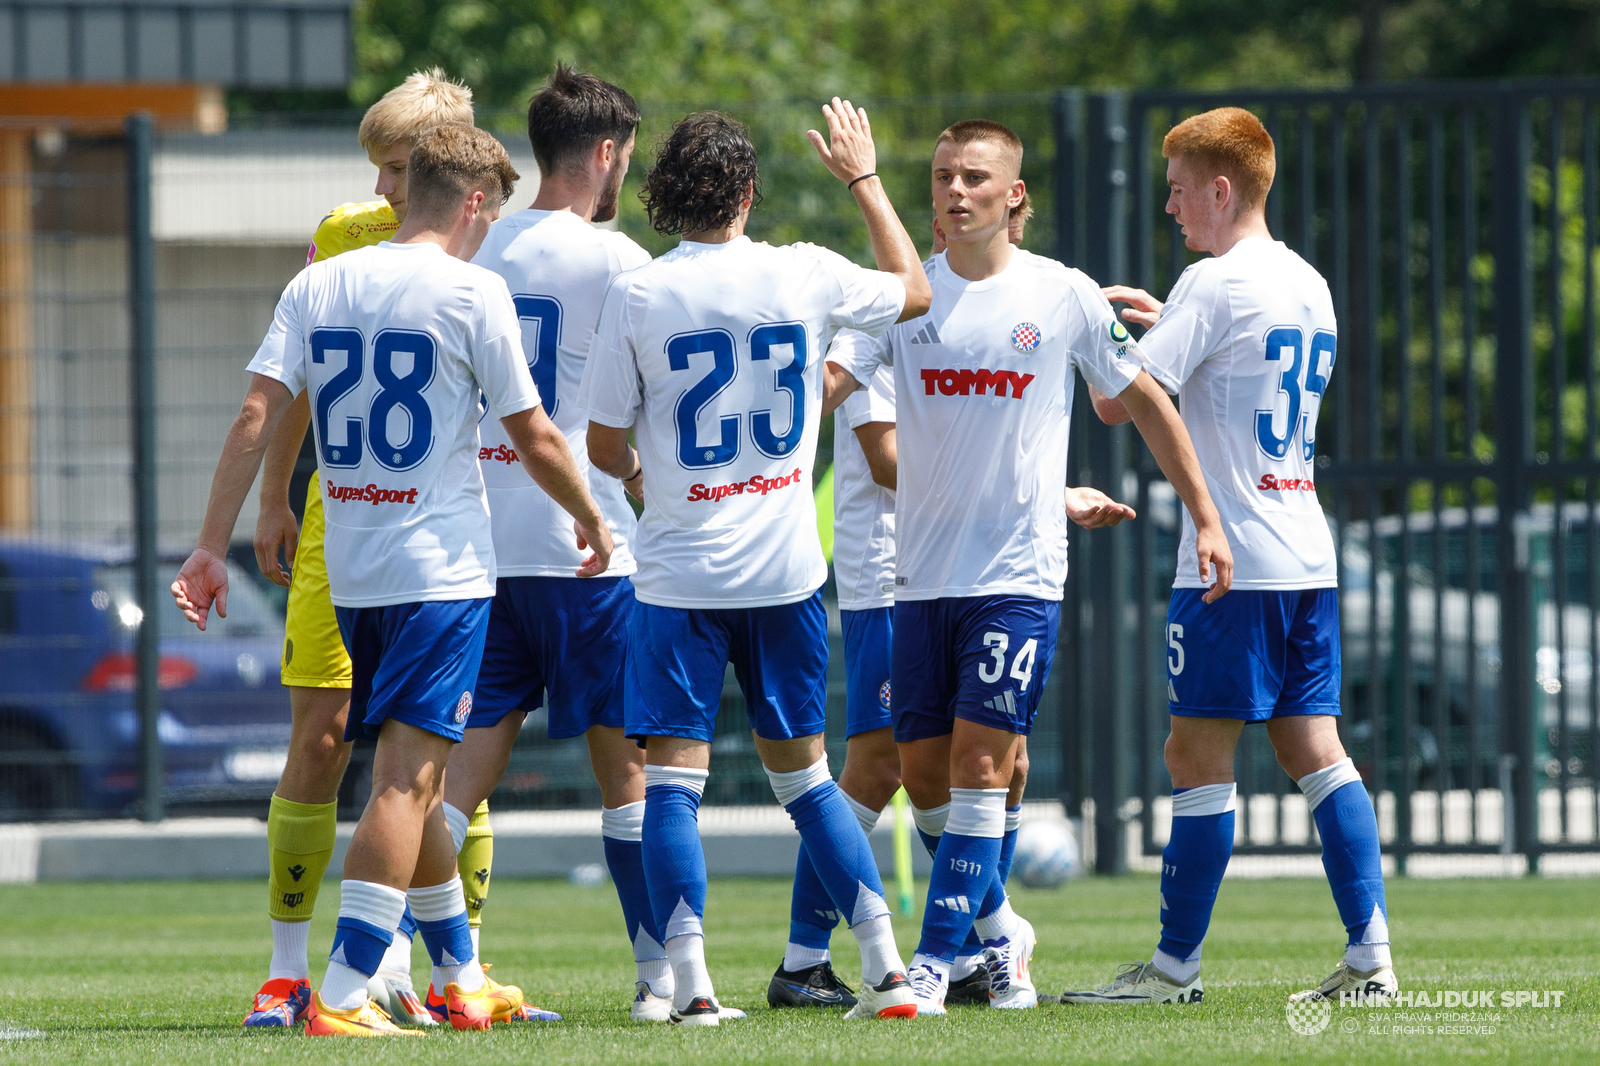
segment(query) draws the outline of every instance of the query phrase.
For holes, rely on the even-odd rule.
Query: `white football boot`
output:
[[[993,1009],[1024,1009],[1038,1007],[1038,997],[1036,988],[1031,976],[1029,965],[1036,946],[1036,936],[1030,922],[1018,917],[1018,935],[1010,939],[1003,939],[985,946],[984,961],[989,977],[989,1002]]]
[[[672,996],[662,997],[654,994],[648,982],[641,980],[636,983],[636,993],[630,1009],[631,1020],[635,1022],[646,1022],[667,1023],[671,1021],[672,1003]]]
[[[1159,1003],[1201,1003],[1205,995],[1198,972],[1188,983],[1179,982],[1169,977],[1149,962],[1136,962],[1123,965],[1111,983],[1098,989],[1064,992],[1060,998],[1061,1003],[1082,1004],[1109,1004],[1132,1005]]]
[[[723,1021],[739,1020],[747,1017],[746,1013],[739,1009],[721,1006],[713,996],[698,996],[691,1000],[688,1006],[682,1010],[672,1008],[669,1019],[672,1024],[688,1027],[700,1027],[717,1026]]]
[[[895,971],[889,973],[876,985],[869,985],[864,980],[855,1005],[844,1016],[849,1019],[894,1018],[912,1019],[918,1015],[920,1001],[912,984],[904,972]]]
[[[368,994],[389,1017],[395,1025],[405,1028],[436,1026],[439,1022],[432,1016],[416,993],[410,975],[387,969],[380,969],[368,981]]]
[[[1369,971],[1354,970],[1346,962],[1341,962],[1337,969],[1315,989],[1302,991],[1291,995],[1290,999],[1295,1001],[1320,999],[1337,1000],[1341,993],[1348,992],[1370,995],[1394,996],[1398,990],[1397,978],[1391,966],[1381,966]]]
[[[944,1000],[948,987],[948,978],[946,974],[930,966],[913,966],[907,972],[915,998],[917,1016],[938,1016],[947,1014]]]

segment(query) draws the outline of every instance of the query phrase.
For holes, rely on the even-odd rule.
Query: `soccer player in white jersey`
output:
[[[837,404],[856,384],[821,358],[838,329],[878,332],[926,307],[927,283],[910,240],[875,174],[875,153],[865,113],[836,98],[824,108],[830,135],[808,134],[828,168],[850,186],[866,221],[879,271],[867,270],[812,244],[774,246],[752,242],[743,232],[760,190],[755,151],[743,126],[715,112],[688,116],[666,138],[642,194],[655,229],[684,236],[678,248],[617,280],[608,296],[581,393],[590,421],[589,452],[596,465],[620,478],[642,469],[648,487],[634,550],[638,566],[625,695],[626,733],[646,743],[645,868],[656,920],[664,936],[675,982],[673,1021],[716,1025],[721,1015],[705,964],[702,927],[707,878],[696,826],[726,666],[731,662],[745,695],[756,745],[778,799],[788,809],[834,905],[850,922],[862,951],[863,986],[852,1017],[913,1017],[917,1011],[894,940],[878,870],[864,834],[832,779],[823,743],[827,655],[826,619],[819,592],[827,571],[816,532],[811,472],[825,396]],[[630,427],[638,435],[639,455],[627,444]]]
[[[627,236],[589,224],[614,218],[640,115],[632,96],[599,78],[559,65],[527,109],[529,137],[541,174],[533,206],[498,220],[473,261],[505,279],[520,321],[524,350],[545,411],[566,437],[613,534],[611,565],[602,577],[574,577],[583,560],[573,543],[571,517],[528,477],[504,428],[486,416],[481,426],[479,458],[489,499],[498,575],[485,650],[465,737],[446,782],[444,811],[458,849],[465,840],[469,815],[498,785],[526,714],[548,698],[548,735],[555,740],[585,736],[601,792],[604,851],[638,966],[634,1018],[666,1017],[673,986],[644,883],[640,841],[644,806],[643,752],[623,735],[622,691],[627,619],[632,607],[634,514],[624,497],[624,483],[638,493],[642,478],[621,482],[590,467],[584,440],[589,422],[577,395],[602,301],[616,276],[649,261],[650,256]],[[443,1011],[443,1000],[430,993],[429,1005]]]
[[[844,640],[847,754],[838,785],[869,835],[901,782],[899,753],[893,737],[890,710],[894,583],[894,524],[896,461],[893,371],[885,365],[876,371],[867,387],[850,395],[835,412],[834,463],[834,569]],[[768,1003],[774,1007],[853,1006],[854,996],[832,971],[829,944],[838,916],[802,845],[798,861],[791,908],[790,934],[783,962],[768,984]],[[991,1003],[991,986],[982,943],[971,933],[954,963],[947,1002]],[[1135,512],[1092,488],[1066,488],[1067,515],[1087,529],[1115,525]],[[998,867],[1004,885],[1015,848],[1027,767],[1025,737],[1019,744],[1006,804],[1006,825]],[[1018,246],[1032,210],[1025,195],[1022,203],[1009,209],[1008,240]],[[945,239],[934,217],[934,254],[945,251]],[[920,833],[931,854],[937,848],[937,836]],[[1001,992],[1001,1005],[1014,996]]]
[[[1007,238],[1008,209],[1022,202],[1021,140],[1005,126],[981,120],[958,123],[939,135],[932,164],[933,196],[949,248],[929,262],[932,310],[874,340],[854,334],[855,344],[838,344],[828,357],[865,382],[886,362],[895,368],[897,450],[895,634],[892,667],[892,712],[905,784],[921,829],[939,836],[919,949],[910,966],[920,1012],[942,1013],[954,961],[973,927],[990,953],[991,1003],[1024,1008],[1037,1002],[1028,970],[1034,932],[1011,910],[997,874],[1013,762],[1032,721],[1053,657],[1066,564],[1066,452],[1075,368],[1109,395],[1122,395],[1157,461],[1200,520],[1200,576],[1214,579],[1213,600],[1227,592],[1231,568],[1226,541],[1183,425],[1160,388],[1129,354],[1132,342],[1097,287],[1080,272],[1012,247]]]
[[[1199,974],[1202,943],[1234,839],[1234,751],[1244,723],[1263,722],[1280,764],[1303,789],[1322,840],[1324,867],[1349,940],[1344,961],[1310,996],[1395,991],[1376,820],[1369,795],[1338,737],[1341,668],[1335,547],[1314,488],[1314,431],[1337,353],[1337,330],[1331,297],[1324,279],[1298,255],[1270,236],[1264,204],[1275,174],[1274,142],[1254,114],[1226,107],[1192,117],[1170,130],[1163,143],[1170,194],[1166,209],[1182,225],[1188,249],[1211,254],[1183,272],[1164,305],[1142,290],[1114,287],[1109,298],[1131,305],[1124,317],[1149,328],[1136,353],[1146,369],[1176,396],[1236,554],[1235,590],[1222,604],[1202,605],[1194,576],[1195,528],[1186,513],[1167,625],[1171,733],[1164,751],[1173,786],[1171,837],[1163,852],[1160,942],[1151,960],[1127,966],[1104,988],[1063,995],[1067,1003],[1196,1002],[1204,996]],[[1125,418],[1117,403],[1096,396],[1096,408],[1107,422]]]
[[[308,267],[285,290],[265,340],[251,363],[251,387],[220,458],[199,544],[171,587],[186,615],[203,627],[210,606],[226,612],[227,578],[223,560],[231,530],[271,436],[296,394],[308,390],[326,509],[325,557],[342,636],[353,657],[353,686],[347,739],[362,731],[377,738],[372,794],[345,858],[339,917],[327,974],[307,1014],[308,1035],[388,1035],[404,1033],[369,998],[368,989],[408,901],[433,961],[433,979],[455,1028],[486,1029],[505,1006],[491,992],[475,956],[449,831],[439,803],[446,763],[470,712],[494,588],[495,557],[477,450],[480,394],[506,429],[530,475],[575,517],[577,538],[594,549],[579,571],[587,577],[605,571],[612,538],[560,431],[548,420],[527,367],[512,297],[497,275],[468,263],[517,178],[503,147],[486,131],[446,124],[420,135],[409,158],[409,212],[394,239]]]

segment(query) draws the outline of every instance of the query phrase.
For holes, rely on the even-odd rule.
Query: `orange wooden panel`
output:
[[[219,132],[226,126],[226,112],[220,90],[215,85],[114,83],[102,84],[0,83],[0,124],[15,126],[66,125],[75,129],[119,126],[128,115],[142,110],[152,113],[161,129],[197,129],[202,132]]]

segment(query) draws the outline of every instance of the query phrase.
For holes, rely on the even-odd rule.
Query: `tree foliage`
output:
[[[469,82],[483,104],[521,106],[558,59],[574,63],[628,87],[641,101],[716,102],[814,98],[845,91],[860,97],[1028,91],[1065,85],[1221,87],[1244,85],[1338,85],[1373,76],[1393,79],[1600,74],[1600,0],[1003,0],[365,0],[357,10],[354,103],[365,105],[414,69],[436,64]]]

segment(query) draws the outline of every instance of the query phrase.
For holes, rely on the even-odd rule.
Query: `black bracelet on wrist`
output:
[[[634,474],[622,479],[625,483],[634,480],[642,475],[642,459],[639,459],[636,455],[636,461],[637,465]]]
[[[853,189],[854,185],[869,178],[878,176],[877,172],[869,172],[858,177],[850,181],[847,185],[847,189]]]

